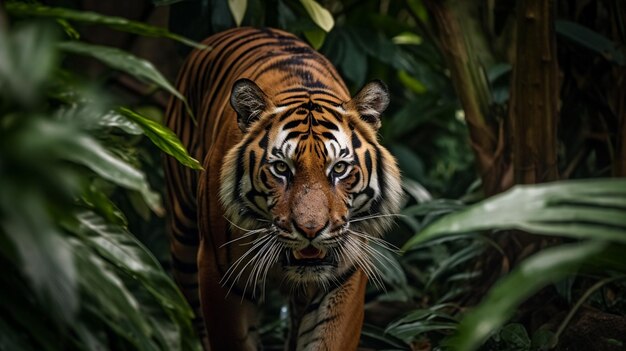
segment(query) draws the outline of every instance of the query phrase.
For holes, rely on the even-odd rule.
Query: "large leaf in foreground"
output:
[[[67,41],[57,44],[60,49],[71,53],[88,56],[96,59],[115,69],[122,71],[130,75],[146,82],[154,84],[170,93],[183,101],[190,116],[193,115],[186,100],[149,61],[140,58],[120,49],[104,46],[96,45],[75,41]]]
[[[62,124],[39,119],[33,122],[30,132],[33,137],[29,139],[29,148],[38,149],[42,148],[41,144],[49,145],[47,151],[50,156],[71,161],[85,166],[103,178],[113,183],[129,189],[137,191],[142,194],[148,205],[157,213],[162,213],[160,195],[151,190],[144,173],[117,157],[107,150],[95,139],[72,128],[68,128]]]
[[[614,250],[610,253],[606,250],[610,245],[604,242],[596,241],[588,241],[581,243],[569,244],[547,249],[532,256],[521,263],[509,274],[504,278],[497,282],[480,305],[466,315],[458,326],[457,333],[450,341],[452,349],[463,351],[476,349],[484,342],[514,314],[517,306],[530,296],[548,284],[559,280],[570,274],[574,274],[581,265],[597,257],[618,254]]]
[[[518,186],[504,193],[490,198],[459,212],[445,216],[424,229],[409,240],[402,249],[407,250],[424,241],[442,236],[489,229],[518,229],[537,234],[557,235],[578,238],[589,238],[602,239],[626,243],[626,179],[595,179],[591,180],[563,181],[536,185]]]
[[[326,32],[330,32],[330,31],[334,26],[334,20],[331,13],[317,2],[318,1],[312,0],[299,0],[313,21],[322,29]]]
[[[171,39],[196,48],[207,48],[207,46],[188,39],[182,36],[170,32],[164,28],[152,26],[144,23],[130,20],[121,17],[107,16],[93,12],[72,10],[64,8],[43,6],[39,4],[33,4],[17,2],[10,2],[5,5],[7,12],[11,15],[22,17],[41,17],[57,19],[62,19],[81,23],[105,25],[118,30],[151,37],[162,37]]]
[[[173,282],[163,270],[158,262],[142,244],[121,226],[108,223],[102,218],[91,212],[82,212],[77,217],[80,225],[78,230],[83,236],[83,242],[116,267],[126,278],[141,286],[147,293],[141,299],[142,321],[154,334],[168,350],[189,350],[199,345],[193,334],[191,320],[193,315],[191,310]],[[135,292],[141,290],[134,288]]]
[[[202,169],[202,167],[198,161],[189,155],[178,137],[170,129],[135,112],[127,108],[120,108],[120,113],[140,126],[143,130],[145,135],[158,147],[166,153],[174,157],[182,164],[193,169]]]

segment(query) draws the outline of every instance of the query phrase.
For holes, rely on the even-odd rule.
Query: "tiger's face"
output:
[[[392,221],[390,217],[398,211],[401,194],[400,176],[394,159],[378,142],[375,134],[380,124],[380,115],[388,103],[387,90],[381,82],[370,83],[350,101],[333,101],[310,94],[300,94],[298,98],[284,99],[279,103],[272,101],[253,81],[241,80],[234,85],[231,102],[238,115],[239,124],[244,134],[242,141],[228,152],[222,172],[221,199],[227,218],[247,235],[254,239],[249,257],[258,260],[250,273],[262,280],[272,266],[280,264],[287,279],[296,284],[312,284],[326,286],[354,269],[360,268],[372,278],[377,279],[373,260],[381,260],[380,253],[369,244],[377,241]]]

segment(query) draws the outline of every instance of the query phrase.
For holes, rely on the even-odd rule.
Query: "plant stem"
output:
[[[603,279],[595,284],[585,292],[581,298],[575,304],[561,323],[558,328],[556,332],[551,339],[549,346],[550,349],[554,348],[557,344],[561,335],[583,303],[596,291],[605,285],[611,282],[622,279],[626,278],[626,275],[620,275],[620,276]]]

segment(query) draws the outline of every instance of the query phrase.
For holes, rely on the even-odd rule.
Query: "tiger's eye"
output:
[[[279,174],[283,175],[288,173],[289,172],[289,168],[287,164],[285,162],[281,161],[276,161],[278,162],[273,163],[274,170]]]
[[[339,176],[343,175],[346,171],[348,167],[346,162],[339,162],[334,165],[332,170],[335,176]]]

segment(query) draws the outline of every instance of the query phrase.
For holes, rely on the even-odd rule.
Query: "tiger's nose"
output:
[[[295,230],[305,237],[311,239],[313,239],[320,235],[328,225],[328,222],[320,225],[314,222],[310,222],[302,224],[297,223],[297,221],[293,221],[293,225]]]

